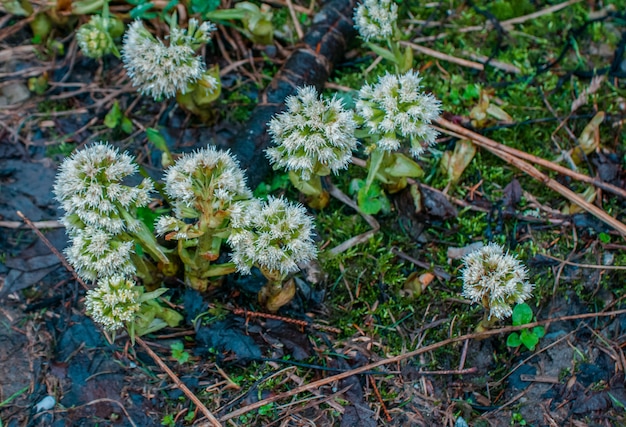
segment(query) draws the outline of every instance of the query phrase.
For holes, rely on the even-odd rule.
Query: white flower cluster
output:
[[[368,41],[373,40],[382,41],[386,40],[393,35],[398,17],[398,6],[391,0],[365,0],[363,3],[359,4],[355,10],[354,18],[355,26],[362,38]]]
[[[172,200],[176,215],[179,219],[186,218],[197,218],[203,215],[214,215],[227,210],[234,201],[248,199],[253,196],[246,185],[246,179],[238,163],[232,156],[229,151],[219,151],[214,147],[210,146],[195,152],[183,155],[165,174],[165,191]],[[163,222],[162,227],[167,223]]]
[[[388,152],[398,150],[404,140],[410,139],[410,152],[415,158],[424,152],[424,147],[435,143],[437,133],[431,125],[432,121],[438,118],[440,114],[440,102],[433,95],[424,93],[421,89],[421,79],[417,72],[410,71],[403,75],[387,74],[379,78],[378,84],[372,85],[367,84],[361,88],[356,106],[357,114],[362,118],[372,134],[380,135],[380,138],[370,150],[377,148]]]
[[[87,314],[91,316],[95,321],[103,325],[105,329],[112,332],[124,327],[125,323],[133,321],[140,309],[141,304],[140,299],[141,293],[135,283],[121,275],[116,275],[99,280],[97,288],[87,291],[85,303]]]
[[[145,206],[149,203],[153,185],[151,181],[146,178],[139,186],[131,187],[120,183],[126,178],[139,170],[127,153],[119,153],[118,149],[104,142],[100,142],[75,153],[64,161],[60,167],[53,190],[63,209],[70,215],[74,214],[86,225],[103,229],[111,233],[117,234],[135,225],[123,219],[122,210],[130,210]],[[66,225],[72,232],[75,228],[75,223],[66,221]]]
[[[474,302],[482,303],[489,311],[489,319],[493,316],[499,319],[509,317],[512,313],[512,303],[522,303],[530,297],[534,286],[527,279],[527,269],[516,257],[503,253],[503,248],[494,242],[470,253],[463,258],[464,266],[462,271],[463,289],[463,296]]]
[[[307,262],[316,257],[317,250],[312,238],[313,232],[313,223],[311,217],[307,215],[306,210],[302,205],[291,203],[281,198],[270,198],[264,203],[255,199],[234,204],[231,210],[231,224],[232,230],[228,240],[233,250],[232,259],[241,273],[248,274],[252,266],[272,271],[277,271],[284,275],[300,270],[297,264]]]
[[[205,78],[205,66],[202,58],[195,53],[195,49],[201,44],[209,40],[210,34],[215,28],[211,23],[206,22],[199,26],[194,18],[189,21],[190,32],[177,28],[172,28],[170,36],[170,43],[167,47],[161,40],[157,40],[143,25],[141,21],[137,20],[131,24],[124,37],[124,44],[122,52],[122,58],[133,85],[139,87],[140,92],[158,99],[162,97],[169,98],[175,96],[177,92],[185,93],[189,85]]]
[[[133,274],[136,270],[130,258],[133,251],[133,241],[121,241],[114,235],[102,229],[88,226],[71,234],[72,238],[72,245],[66,249],[65,253],[70,263],[82,279],[95,280],[99,277],[106,277],[115,274]]]
[[[100,58],[109,53],[113,52],[116,48],[112,37],[109,30],[112,25],[112,20],[97,15],[93,15],[89,22],[81,26],[76,33],[76,37],[78,44],[84,55],[90,58]]]
[[[101,142],[75,153],[64,161],[60,167],[53,190],[57,199],[66,213],[62,219],[73,245],[66,249],[67,258],[83,279],[92,280],[117,273],[132,274],[135,270],[129,256],[133,251],[133,244],[124,235],[124,231],[134,231],[138,226],[138,221],[128,215],[139,207],[146,206],[150,200],[149,194],[153,187],[151,180],[144,180],[139,186],[133,187],[121,184],[124,179],[138,171],[130,156],[105,143]]]
[[[327,175],[331,171],[335,173],[339,170],[346,168],[351,158],[352,150],[356,148],[357,141],[354,132],[356,128],[356,123],[353,117],[353,113],[344,109],[342,102],[334,97],[330,100],[320,99],[316,89],[312,86],[299,88],[296,96],[289,96],[286,100],[287,111],[273,117],[269,123],[269,131],[276,146],[267,149],[266,154],[271,163],[277,166],[300,174],[303,181],[309,180],[312,174]]]

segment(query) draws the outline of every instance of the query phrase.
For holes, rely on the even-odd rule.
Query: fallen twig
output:
[[[603,210],[588,202],[582,197],[571,190],[538,170],[532,165],[518,156],[521,151],[515,150],[518,154],[511,154],[511,149],[490,139],[441,118],[436,121],[441,127],[457,132],[460,136],[470,140],[477,145],[489,151],[512,165],[545,184],[546,186],[562,195],[575,204],[613,228],[625,237],[626,235],[626,225],[611,216]],[[586,177],[595,182],[601,183],[601,181]],[[552,163],[547,161],[543,160],[544,163]],[[557,165],[552,164],[554,169]],[[530,155],[524,153],[525,157]],[[533,156],[536,160],[540,159]]]
[[[64,228],[63,224],[56,220],[50,220],[48,221],[40,221],[32,222],[32,226],[38,229],[51,229]],[[0,221],[0,228],[18,229],[19,228],[30,227],[19,221]]]
[[[399,43],[404,46],[409,47],[416,51],[432,57],[466,67],[482,71],[484,69],[484,65],[480,63],[456,57],[442,53],[433,49],[429,48],[409,42],[403,41]]]
[[[135,341],[145,350],[160,368],[166,372],[169,377],[173,380],[175,384],[197,407],[209,421],[212,426],[217,427],[223,426],[198,398],[178,377],[163,361],[140,337],[135,337]]]
[[[35,225],[32,221],[25,216],[21,211],[16,211],[17,214],[24,222],[41,240],[49,249],[60,261],[65,268],[71,273],[74,278],[84,289],[89,290],[89,288],[86,284],[78,275],[74,269],[67,261],[64,257]]]
[[[322,330],[339,334],[343,331],[341,329],[332,327],[325,325],[311,323],[304,320],[294,319],[282,316],[266,313],[251,311],[246,310],[241,308],[236,308],[232,310],[232,314],[243,316],[247,318],[259,317],[268,319],[277,320],[287,323],[293,324],[302,327],[300,328],[312,327],[315,329]]]
[[[591,184],[601,189],[626,199],[626,190],[601,180],[572,170],[545,159],[533,155],[525,152],[505,145],[442,118],[439,118],[436,123],[440,125],[437,129],[442,132],[460,138],[469,139],[476,144],[489,150],[495,150],[510,154],[521,159],[529,161],[530,163],[545,167],[563,175],[568,176],[579,181]]]
[[[371,376],[369,376],[370,382],[376,396],[378,400],[381,405],[381,408],[385,416],[387,422],[392,422],[393,420],[384,402],[376,384],[376,380]]]

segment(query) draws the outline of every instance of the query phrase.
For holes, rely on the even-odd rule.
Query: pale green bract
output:
[[[77,42],[84,55],[90,58],[100,58],[107,54],[114,52],[116,48],[115,44],[111,35],[108,30],[112,24],[111,20],[101,16],[93,15],[89,22],[83,25],[77,30],[76,35]]]

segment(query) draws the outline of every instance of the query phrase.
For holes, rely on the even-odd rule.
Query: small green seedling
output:
[[[190,354],[184,350],[184,345],[182,341],[178,341],[170,345],[172,353],[172,357],[177,360],[180,365],[184,364],[188,362],[190,357]]]
[[[127,134],[131,134],[133,130],[133,125],[131,120],[126,116],[124,114],[119,105],[119,103],[116,99],[110,111],[106,115],[104,119],[104,125],[111,129],[115,129],[119,127],[123,132]]]
[[[362,212],[366,214],[374,215],[380,212],[387,213],[390,211],[390,203],[384,192],[376,182],[372,183],[368,189],[366,186],[366,181],[359,179],[352,179],[349,190],[351,195],[357,194],[357,199],[358,205]]]
[[[514,332],[509,335],[507,339],[507,346],[516,348],[523,344],[529,350],[533,351],[541,338],[545,335],[545,329],[541,326],[537,326],[531,329],[523,329],[520,333]],[[513,326],[521,326],[530,323],[533,319],[533,314],[532,310],[528,304],[523,303],[515,305],[512,315]]]

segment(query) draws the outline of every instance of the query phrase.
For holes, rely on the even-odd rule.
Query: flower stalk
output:
[[[163,216],[158,219],[155,228],[157,233],[167,240],[177,240],[177,251],[185,267],[185,281],[190,287],[202,291],[207,289],[212,278],[235,271],[234,264],[212,264],[219,259],[223,241],[227,238],[231,204],[239,200],[249,199],[252,195],[246,186],[244,175],[235,159],[228,152],[218,151],[213,146],[183,156],[166,172],[164,189],[170,199],[174,209],[174,216]]]

